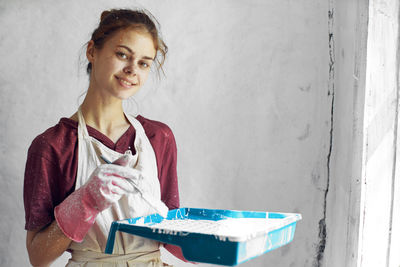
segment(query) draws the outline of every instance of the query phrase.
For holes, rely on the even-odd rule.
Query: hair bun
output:
[[[101,14],[100,19],[101,23],[107,16],[111,14],[111,12],[107,10],[105,12],[104,10]]]

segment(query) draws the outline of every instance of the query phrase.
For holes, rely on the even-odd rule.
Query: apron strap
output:
[[[89,136],[86,125],[81,109],[81,106],[79,106],[78,111],[78,126],[79,124],[78,131],[78,136],[83,136],[84,138],[88,138]]]
[[[86,142],[82,139],[88,140],[90,142],[95,139],[90,136],[89,135],[85,121],[81,110],[81,106],[79,106],[78,111],[78,143],[81,142]],[[94,161],[95,162],[100,163],[99,159],[93,146],[93,145],[88,146],[91,153],[90,153]],[[79,157],[81,155],[78,155],[78,159]],[[80,151],[78,152],[83,152],[81,151]]]

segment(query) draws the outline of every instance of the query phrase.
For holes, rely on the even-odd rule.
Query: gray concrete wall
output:
[[[63,116],[69,117],[77,108],[77,98],[87,88],[87,79],[80,58],[83,47],[97,23],[101,10],[113,7],[132,7],[144,5],[159,19],[165,39],[170,49],[165,68],[166,78],[150,80],[136,98],[139,106],[129,105],[132,109],[147,117],[165,122],[173,129],[178,145],[178,168],[182,206],[247,210],[291,212],[302,213],[303,219],[297,226],[294,242],[251,261],[241,266],[319,266],[316,252],[323,240],[319,236],[321,219],[326,218],[328,171],[327,159],[332,152],[331,122],[333,79],[338,79],[336,90],[344,92],[353,88],[347,77],[332,77],[329,34],[333,30],[332,20],[328,15],[334,6],[332,1],[283,0],[263,1],[112,1],[37,1],[20,0],[0,3],[0,56],[1,124],[0,185],[2,189],[0,211],[5,215],[0,223],[0,266],[27,266],[28,261],[25,245],[24,216],[22,197],[23,175],[27,149],[34,137],[57,122]],[[352,58],[354,37],[341,39],[340,52]],[[339,9],[351,28],[356,25],[354,7],[347,13],[346,3]],[[351,105],[352,98],[338,96],[343,106]],[[339,216],[340,224],[346,224],[347,218]],[[64,258],[53,265],[63,267]],[[336,38],[344,30],[338,26]],[[346,131],[351,124],[342,123]],[[351,68],[352,62],[342,64]],[[338,150],[337,158],[344,151]],[[175,266],[187,266],[180,262]],[[337,186],[346,187],[346,182]]]

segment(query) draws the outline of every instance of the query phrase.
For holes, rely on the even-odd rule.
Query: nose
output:
[[[130,63],[126,66],[125,66],[123,70],[124,72],[125,73],[129,75],[136,75],[136,71],[137,71],[135,64],[133,63],[134,62]]]

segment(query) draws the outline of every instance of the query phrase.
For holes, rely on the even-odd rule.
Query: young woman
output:
[[[31,264],[35,266],[47,266],[67,250],[71,252],[71,258],[66,266],[167,266],[161,262],[158,242],[120,232],[115,243],[113,255],[104,254],[108,232],[112,221],[151,214],[156,212],[152,205],[145,201],[129,180],[132,180],[144,191],[164,206],[165,210],[179,208],[179,200],[176,167],[176,144],[171,130],[163,123],[150,120],[141,116],[134,117],[124,113],[122,102],[135,94],[144,84],[148,76],[152,65],[157,64],[161,68],[167,49],[159,34],[156,24],[146,12],[129,10],[111,10],[102,12],[100,23],[87,45],[86,55],[89,62],[86,70],[90,76],[89,86],[85,99],[75,114],[69,118],[61,118],[58,124],[50,128],[36,138],[29,148],[25,172],[24,191],[24,201],[26,214],[27,248]],[[182,259],[179,248],[165,246],[173,253]],[[108,164],[102,159],[108,159],[113,164]]]

